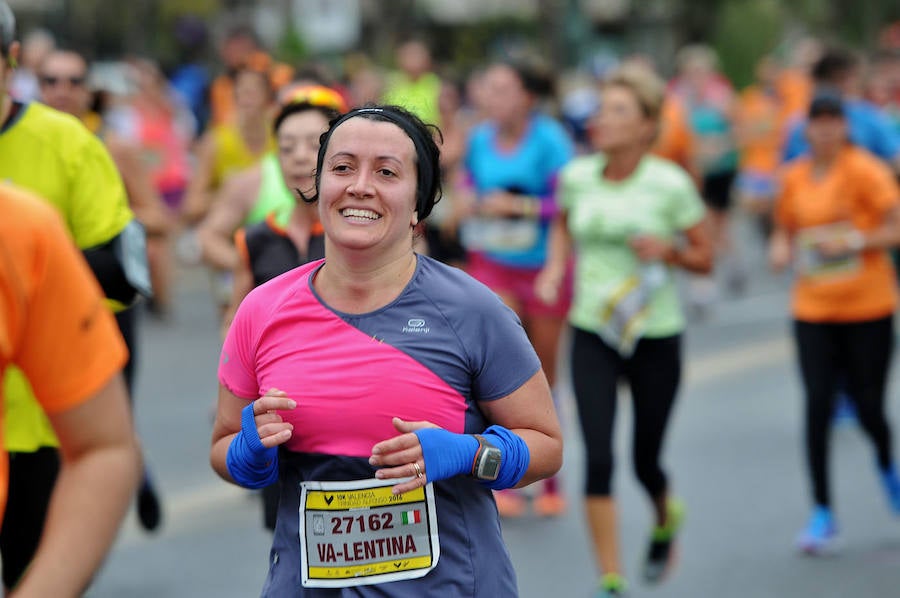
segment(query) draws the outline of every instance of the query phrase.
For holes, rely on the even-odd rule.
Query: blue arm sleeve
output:
[[[255,425],[255,416],[253,412],[253,402],[242,409],[241,423],[241,430],[234,438],[229,446],[226,458],[226,465],[229,473],[235,482],[241,486],[253,489],[262,488],[275,482],[278,478],[278,447],[266,448],[262,443]]]
[[[426,473],[428,481],[434,482],[460,475],[468,475],[472,473],[475,456],[479,447],[478,441],[473,435],[453,433],[439,428],[426,428],[415,432],[422,447]],[[500,469],[496,481],[480,481],[484,486],[497,490],[514,487],[521,479],[527,470],[530,460],[530,453],[527,445],[522,438],[503,427],[494,425],[488,428],[483,434],[484,438],[499,448],[502,454]]]
[[[493,425],[481,436],[502,450],[502,459],[497,479],[491,482],[484,481],[480,482],[491,489],[498,490],[515,487],[525,474],[530,463],[530,450],[523,439],[502,426]]]

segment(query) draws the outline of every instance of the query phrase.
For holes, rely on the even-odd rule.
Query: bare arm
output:
[[[530,455],[528,470],[516,486],[520,487],[555,474],[562,465],[562,434],[545,375],[541,370],[510,395],[494,401],[478,403],[490,423],[505,427],[522,439],[528,447]],[[435,425],[429,422],[409,422],[394,418],[394,426],[401,434],[375,445],[370,463],[381,468],[376,475],[381,479],[403,478],[410,475],[409,463],[424,463],[424,456],[418,437],[412,432]],[[395,486],[394,492],[398,494],[420,487],[422,482],[417,478]],[[426,483],[428,473],[425,467],[424,471]]]
[[[144,226],[148,235],[167,235],[171,228],[170,219],[162,200],[155,188],[147,171],[141,161],[136,147],[110,135],[106,139],[107,147],[121,175],[127,192],[130,205],[137,218]]]
[[[559,290],[565,275],[572,248],[572,237],[567,225],[568,215],[567,211],[562,210],[555,216],[551,226],[548,243],[547,258],[544,266],[535,281],[535,292],[541,300],[549,305],[555,303],[559,295]]]
[[[687,242],[684,247],[671,246],[670,250],[665,259],[668,263],[694,273],[707,274],[712,271],[714,259],[713,254],[713,244],[708,222],[705,219],[684,231],[684,235]]]
[[[790,264],[792,257],[791,238],[787,230],[782,226],[776,224],[771,234],[769,243],[768,254],[770,266],[774,271],[779,272],[783,271]]]
[[[234,438],[241,430],[241,412],[249,403],[253,403],[256,416],[257,432],[265,448],[281,445],[290,439],[293,426],[283,420],[275,411],[292,409],[296,407],[296,403],[290,399],[282,392],[276,389],[269,390],[266,395],[254,401],[238,397],[220,384],[216,418],[213,429],[210,462],[213,469],[222,479],[235,483],[228,470],[226,460],[229,446]]]
[[[243,259],[238,259],[236,267],[233,269],[234,277],[232,289],[232,294],[229,305],[224,314],[221,328],[222,334],[222,338],[224,339],[240,304],[254,287],[254,280],[252,272],[250,268]]]
[[[240,226],[249,211],[252,200],[256,198],[260,184],[260,171],[258,167],[253,168],[237,175],[225,184],[211,210],[198,229],[198,237],[202,250],[202,256],[205,262],[211,266],[225,270],[233,270],[239,261],[239,257],[233,242],[234,233]]]
[[[862,233],[862,249],[888,249],[900,246],[900,208],[895,207],[886,213],[883,221],[876,229]]]
[[[480,403],[479,405],[489,421],[507,428],[522,438],[528,446],[531,458],[528,469],[518,485],[518,488],[553,475],[562,467],[562,456],[563,442],[561,429],[553,403],[549,386],[542,369],[522,386],[507,397],[493,401]]]
[[[187,225],[193,225],[199,222],[207,212],[212,202],[210,189],[213,178],[213,170],[216,154],[216,145],[211,133],[206,133],[199,143],[197,154],[197,164],[186,191],[181,210],[181,218]]]
[[[123,381],[118,374],[84,404],[50,418],[60,441],[62,456],[62,467],[52,497],[43,535],[33,562],[10,598],[58,596],[63,598],[81,596],[110,547],[137,485],[139,477],[139,460]]]

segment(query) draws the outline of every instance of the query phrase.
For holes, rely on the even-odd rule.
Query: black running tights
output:
[[[573,346],[571,363],[573,384],[587,456],[586,473],[586,494],[592,496],[610,496],[613,467],[613,437],[618,381],[623,377],[628,380],[633,401],[634,423],[632,446],[633,463],[638,480],[653,499],[663,496],[667,489],[667,477],[660,464],[660,456],[668,421],[680,382],[681,366],[681,335],[654,339],[643,339],[639,341],[632,356],[626,359],[602,341],[597,334],[575,328],[573,336]]]
[[[846,376],[846,390],[856,406],[860,424],[875,446],[878,465],[883,469],[891,465],[891,434],[884,412],[885,391],[894,340],[892,320],[891,316],[876,320],[847,323],[812,323],[797,320],[793,323],[801,374],[805,392],[805,424],[806,454],[815,504],[827,507],[831,504],[828,469],[829,436],[839,376]]]

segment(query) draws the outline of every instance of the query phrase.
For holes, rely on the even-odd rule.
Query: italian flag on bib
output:
[[[421,523],[421,510],[414,510],[412,511],[407,511],[401,513],[402,524],[405,525]]]

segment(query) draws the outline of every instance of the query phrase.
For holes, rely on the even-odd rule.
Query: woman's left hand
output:
[[[438,428],[435,424],[426,421],[416,422],[408,422],[396,417],[391,420],[399,435],[376,444],[373,448],[369,463],[373,466],[382,468],[376,472],[377,479],[393,479],[413,477],[413,479],[395,486],[394,493],[399,494],[427,485],[427,476],[422,448],[418,438],[413,432],[420,429],[429,428]]]
[[[671,253],[673,247],[671,243],[663,239],[650,235],[642,234],[633,236],[629,240],[629,244],[631,248],[642,262],[665,261]]]

